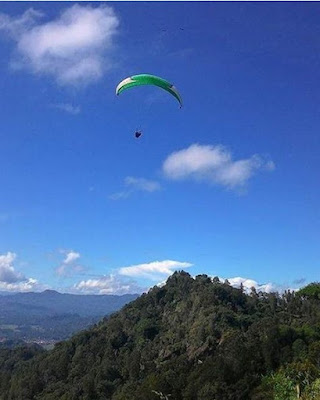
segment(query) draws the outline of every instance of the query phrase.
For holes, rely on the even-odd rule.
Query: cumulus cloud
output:
[[[45,16],[32,8],[26,11],[22,16],[15,18],[0,13],[0,30],[5,31],[16,43],[16,58],[12,65],[16,68],[26,68],[34,74],[42,74],[53,76],[60,85],[69,85],[88,84],[101,78],[105,70],[111,67],[112,63],[111,53],[114,46],[114,40],[119,24],[119,20],[111,7],[104,5],[98,7],[84,6],[76,4],[67,9],[55,20],[41,23],[40,19]]]
[[[14,262],[16,259],[16,254],[11,252],[7,252],[9,253],[0,255],[0,290],[5,291],[15,291],[19,292],[26,291],[36,291],[45,290],[48,286],[40,284],[36,279],[31,278],[27,278],[21,273],[15,270],[14,266]]]
[[[260,284],[256,281],[252,279],[245,278],[239,277],[235,277],[233,278],[228,278],[228,280],[231,286],[238,288],[240,288],[242,283],[244,291],[249,292],[250,292],[252,287],[254,287],[257,291],[268,292],[266,293],[274,292],[278,291],[279,287],[279,286],[274,284],[270,282],[265,284]]]
[[[133,193],[139,191],[152,193],[153,192],[158,191],[161,189],[161,185],[157,182],[152,180],[149,180],[144,178],[140,178],[129,176],[127,176],[124,181],[124,186],[127,188],[123,191],[119,192],[113,194],[109,196],[110,199],[115,200],[123,199],[127,198]]]
[[[161,261],[156,261],[148,263],[139,264],[126,267],[119,268],[119,274],[122,275],[134,277],[144,277],[156,281],[162,279],[164,275],[167,276],[171,275],[175,270],[180,269],[191,267],[193,264],[187,262],[183,262],[172,260],[165,260]]]
[[[244,290],[247,294],[251,292],[251,288],[253,287],[255,288],[258,293],[259,291],[268,293],[275,292],[283,293],[286,290],[296,290],[298,289],[285,284],[273,283],[274,282],[263,283],[261,284],[254,280],[249,278],[237,277],[232,277],[234,278],[229,278],[227,279],[231,286],[235,287],[236,288],[240,288],[242,284]],[[222,283],[226,280],[222,278],[221,278],[219,278]]]
[[[2,282],[6,284],[12,284],[18,282],[24,281],[26,278],[21,273],[17,272],[14,268],[13,263],[16,258],[16,254],[14,253],[8,252],[7,254],[1,255],[0,256],[0,282]]]
[[[57,275],[62,276],[70,276],[77,273],[83,272],[85,269],[83,266],[77,263],[77,260],[81,257],[79,253],[72,250],[67,251],[62,249],[61,254],[62,252],[65,256],[59,267],[56,268],[56,271]]]
[[[112,274],[102,276],[96,279],[90,279],[81,281],[73,286],[73,290],[85,294],[116,294],[118,295],[130,293],[141,293],[146,290],[139,286],[133,281],[124,280],[124,279],[118,276]]]
[[[37,280],[32,278],[29,278],[24,281],[12,283],[8,283],[0,281],[0,290],[2,291],[19,292],[31,292],[29,291],[38,292],[43,291],[50,288],[48,285],[42,284]]]
[[[247,159],[233,160],[232,155],[223,145],[206,145],[192,144],[190,147],[170,154],[164,162],[162,168],[164,175],[168,178],[174,180],[192,179],[198,181],[203,181],[224,186],[233,189],[245,186],[250,178],[259,170],[272,170],[276,167],[273,162],[265,159],[258,155],[254,155]]]

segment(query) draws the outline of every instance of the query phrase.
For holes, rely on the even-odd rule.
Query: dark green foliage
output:
[[[68,341],[57,344],[52,351],[0,349],[0,400],[155,400],[159,399],[182,400],[288,400],[299,395],[301,399],[316,399],[320,391],[320,300],[287,291],[284,295],[259,293],[253,289],[251,295],[246,295],[242,289],[234,289],[228,282],[222,283],[205,275],[200,275],[193,279],[183,271],[172,275],[163,288],[155,287],[88,331],[81,332]]]
[[[310,299],[314,299],[319,300],[320,298],[320,284],[318,283],[312,283],[301,289],[297,292],[297,295]]]

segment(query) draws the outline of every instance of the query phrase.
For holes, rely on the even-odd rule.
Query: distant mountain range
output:
[[[31,292],[23,293],[18,293],[11,295],[2,295],[0,298],[0,310],[5,311],[10,309],[10,312],[25,315],[26,309],[28,310],[28,316],[32,315],[37,316],[50,316],[60,314],[77,314],[82,317],[103,316],[118,310],[125,304],[137,298],[139,294],[113,295],[86,295],[62,294],[53,290],[47,290],[40,293]]]
[[[53,290],[47,290],[40,293],[31,292],[10,294],[1,291],[0,300],[0,340],[6,339],[25,340],[29,341],[36,340],[62,340],[79,330],[84,329],[97,322],[103,317],[108,315],[120,309],[126,304],[138,297],[138,294],[128,294],[119,296],[115,295],[85,295],[63,294]]]
[[[12,292],[4,291],[0,291],[0,296],[8,296],[16,294],[18,292]]]

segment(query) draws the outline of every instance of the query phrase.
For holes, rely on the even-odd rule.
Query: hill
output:
[[[297,293],[286,292],[281,296],[277,294],[258,293],[253,289],[250,295],[205,275],[199,275],[194,279],[184,272],[172,274],[163,288],[156,287],[129,304],[106,320],[102,321],[91,329],[78,334],[68,341],[57,344],[51,352],[45,352],[32,348],[0,351],[0,399],[5,400],[69,400],[73,399],[100,400],[151,400],[156,399],[193,400],[271,400],[320,399],[319,381],[320,371],[320,300]]]

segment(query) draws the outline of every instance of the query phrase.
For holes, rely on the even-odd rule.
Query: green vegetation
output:
[[[58,343],[53,350],[48,352],[32,348],[0,349],[0,400],[129,400],[171,399],[176,400],[289,400],[293,399],[312,400],[320,399],[320,299],[315,296],[306,296],[305,291],[266,294],[253,290],[249,296],[240,289],[232,288],[227,282],[222,283],[205,275],[200,275],[193,279],[184,271],[172,275],[164,287],[156,287],[129,304],[106,320],[64,342]]]

